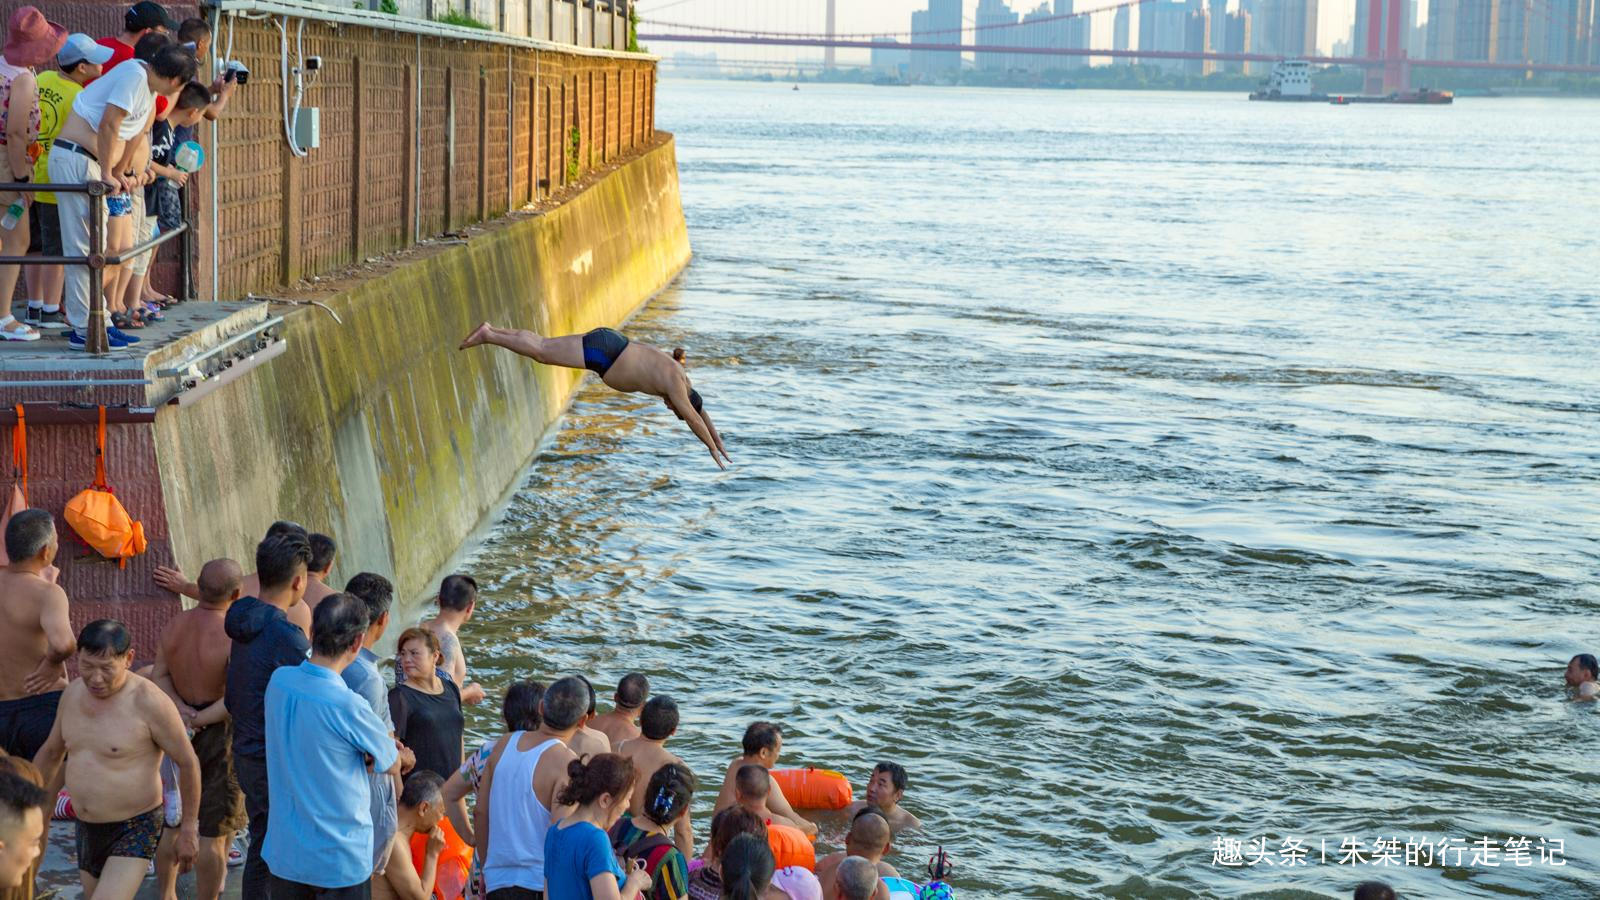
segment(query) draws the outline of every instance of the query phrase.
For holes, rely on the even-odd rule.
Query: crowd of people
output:
[[[212,900],[224,889],[235,835],[246,835],[241,892],[247,898],[423,898],[678,900],[685,898],[912,900],[929,895],[885,861],[897,833],[921,824],[902,805],[908,773],[895,762],[876,766],[862,800],[845,811],[851,823],[844,850],[803,865],[779,863],[787,830],[813,839],[818,828],[795,809],[771,774],[783,750],[783,731],[774,722],[752,722],[719,785],[707,842],[698,854],[691,814],[699,779],[668,745],[679,730],[680,706],[635,672],[621,678],[603,715],[594,686],[581,674],[508,685],[501,705],[504,734],[468,750],[464,708],[484,699],[484,688],[470,680],[459,631],[476,609],[478,585],[469,575],[451,575],[440,584],[437,615],[399,633],[392,681],[374,648],[390,629],[394,588],[380,573],[359,572],[338,591],[326,584],[338,549],[333,539],[289,522],[274,522],[256,548],[253,573],[229,558],[206,562],[193,582],[175,568],[157,570],[157,583],[196,602],[164,624],[150,665],[138,669],[129,627],[106,618],[72,632],[68,598],[51,573],[59,542],[52,515],[31,508],[14,515],[4,528],[8,564],[0,573],[0,762],[0,889],[30,886],[52,801],[76,822],[76,860],[86,897],[130,900],[153,869],[163,898],[173,900],[179,873],[194,869],[196,897]]]
[[[69,34],[33,6],[20,7],[12,14],[0,58],[0,142],[11,183],[72,185],[102,182],[109,185],[101,221],[107,254],[118,254],[178,227],[184,218],[180,190],[190,175],[176,155],[202,120],[220,117],[239,83],[229,71],[204,84],[195,79],[210,55],[211,29],[203,18],[176,21],[159,3],[143,0],[125,11],[123,32],[97,40],[83,33]],[[86,267],[44,263],[0,266],[0,295],[9,301],[0,313],[0,340],[39,341],[45,332],[64,330],[67,346],[83,350],[87,344],[91,271]],[[0,191],[0,256],[81,257],[90,254],[91,199],[85,192]],[[175,299],[158,293],[146,278],[154,249],[104,269],[102,287],[111,321],[106,333],[110,348],[121,348],[141,341],[133,332],[161,319]],[[26,269],[24,318],[17,319],[9,304]]]

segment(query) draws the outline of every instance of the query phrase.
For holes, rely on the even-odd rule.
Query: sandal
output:
[[[145,327],[145,323],[136,316],[120,312],[111,314],[112,325],[117,328],[125,330],[130,329],[139,329]]]
[[[0,318],[0,340],[23,342],[37,341],[41,337],[38,331],[27,325],[16,321],[14,315],[8,314]]]
[[[163,321],[165,317],[160,307],[147,302],[141,311],[142,317],[146,323]]]

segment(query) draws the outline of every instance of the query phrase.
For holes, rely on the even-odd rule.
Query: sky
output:
[[[794,32],[820,33],[824,30],[825,0],[635,0],[641,16],[665,21]],[[837,32],[908,32],[912,12],[926,7],[926,0],[836,0]],[[1353,20],[1356,0],[1319,0],[1318,49],[1330,51],[1334,41],[1347,39]],[[728,47],[715,48],[721,57],[744,56],[793,59],[796,52],[814,56],[816,51],[805,51]],[[1014,12],[1034,9],[1041,0],[1006,0]],[[855,54],[840,50],[840,63],[865,62],[865,53]],[[1117,0],[1078,0],[1079,7],[1085,9],[1109,5]],[[966,21],[972,21],[978,0],[964,0]],[[1098,20],[1110,17],[1099,15],[1093,43],[1109,45],[1109,21],[1105,26],[1107,40],[1100,40]],[[1426,1],[1419,3],[1418,22],[1425,19]],[[669,54],[675,51],[665,46],[651,49]],[[706,50],[706,45],[689,49]]]

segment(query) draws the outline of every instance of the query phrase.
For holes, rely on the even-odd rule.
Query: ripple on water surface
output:
[[[468,650],[486,683],[578,670],[608,681],[637,669],[683,705],[677,748],[705,780],[698,822],[748,720],[783,722],[786,760],[865,773],[879,758],[899,759],[912,773],[909,805],[930,827],[899,842],[893,861],[914,874],[939,842],[958,854],[963,897],[1335,897],[1376,875],[1420,896],[1593,897],[1600,843],[1592,818],[1595,711],[1562,703],[1560,665],[1595,646],[1600,318],[1597,256],[1551,231],[1582,216],[1600,164],[1578,135],[1600,133],[1600,103],[1466,100],[1447,111],[1268,109],[1223,97],[705,84],[667,80],[660,87],[661,125],[675,131],[696,262],[628,330],[647,343],[690,348],[693,375],[737,462],[724,474],[659,404],[587,386],[472,566],[487,584]],[[1567,866],[1336,866],[1343,839],[1480,837],[1563,840]],[[1215,839],[1262,837],[1311,847],[1310,866],[1214,867]],[[824,843],[838,844],[846,823],[822,816]]]

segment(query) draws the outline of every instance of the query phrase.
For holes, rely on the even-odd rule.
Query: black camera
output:
[[[246,84],[250,73],[247,67],[241,62],[237,60],[229,60],[224,67],[224,81],[236,82],[240,85]]]

